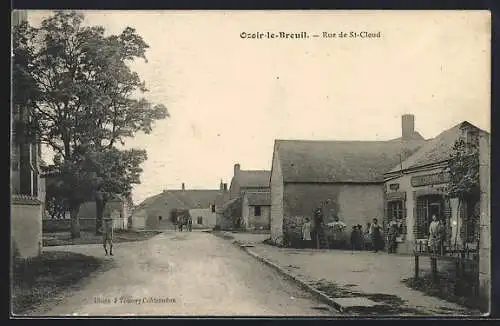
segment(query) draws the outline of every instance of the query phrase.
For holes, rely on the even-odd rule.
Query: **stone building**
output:
[[[11,211],[11,249],[15,255],[21,258],[30,258],[40,254],[42,249],[42,217],[44,209],[45,193],[45,184],[40,172],[41,150],[39,141],[29,133],[26,123],[30,118],[30,112],[28,108],[14,104],[11,108],[12,112],[11,118],[10,159]],[[13,27],[27,20],[27,12],[23,10],[17,10],[12,12],[12,23]]]
[[[404,115],[402,121],[402,137],[388,141],[319,141],[297,140],[275,140],[271,173],[271,239],[274,243],[289,245],[301,237],[301,227],[306,217],[311,218],[315,209],[321,207],[328,223],[336,215],[349,226],[360,224],[364,225],[375,217],[382,221],[384,216],[384,174],[402,160],[406,159],[426,142],[414,129],[414,119]]]
[[[271,205],[270,192],[245,192],[242,198],[242,216],[244,225],[244,229],[248,231],[255,230],[270,230],[270,211]]]
[[[216,201],[219,195],[224,192],[223,188],[218,190],[185,189],[184,182],[179,190],[166,190],[159,194],[145,200],[137,206],[136,221],[139,212],[147,217],[144,223],[144,229],[155,230],[173,229],[174,225],[171,219],[171,215],[174,210],[189,210],[193,223],[193,228],[213,228],[216,224]]]
[[[238,163],[234,165],[234,174],[232,178],[229,190],[229,200],[224,204],[219,216],[218,223],[218,227],[222,229],[245,228],[245,223],[244,218],[247,217],[247,223],[251,211],[252,214],[264,212],[264,215],[256,217],[260,220],[258,227],[268,224],[266,220],[268,215],[267,212],[269,204],[265,203],[262,205],[251,204],[254,199],[267,198],[266,195],[256,197],[260,195],[251,195],[245,200],[245,194],[264,193],[270,194],[269,180],[270,176],[270,171],[264,170],[241,170],[241,165]]]
[[[464,224],[464,216],[474,216],[478,208],[478,203],[464,203],[459,210],[458,199],[449,197],[447,191],[447,184],[449,180],[449,174],[445,171],[456,140],[462,138],[469,143],[478,143],[478,134],[485,132],[467,122],[463,122],[443,132],[429,141],[412,155],[385,173],[385,197],[386,221],[393,220],[402,221],[400,233],[398,251],[403,252],[410,252],[416,242],[425,242],[428,238],[428,231],[432,216],[435,215],[446,222],[449,245],[460,244],[464,240],[472,245],[476,242],[476,226],[471,224],[475,220],[469,219],[469,225]]]

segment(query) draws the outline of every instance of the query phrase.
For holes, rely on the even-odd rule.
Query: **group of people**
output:
[[[375,217],[371,223],[367,223],[364,231],[360,224],[353,226],[350,236],[350,242],[352,250],[370,250],[377,252],[384,249],[384,242],[382,228]],[[335,248],[343,248],[347,241],[346,232],[345,230],[346,225],[337,218],[339,217],[335,217],[333,222],[327,224],[331,231],[331,246]],[[315,233],[315,228],[308,217],[302,225],[302,235],[303,247],[309,248],[313,246],[313,236]],[[316,223],[319,222],[315,220]]]
[[[192,230],[192,220],[191,216],[187,216],[189,217],[179,218],[177,220],[177,225],[180,232],[182,232],[184,228],[184,226],[186,227],[187,231],[191,232]]]
[[[374,218],[372,223],[368,222],[364,230],[361,224],[352,226],[350,238],[351,249],[356,250],[372,250],[373,252],[377,252],[384,249],[384,241],[383,237],[382,226],[378,223],[378,219]]]

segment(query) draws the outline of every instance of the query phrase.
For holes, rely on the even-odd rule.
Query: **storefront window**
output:
[[[435,215],[439,219],[443,219],[443,199],[441,195],[437,195],[418,196],[417,203],[416,230],[416,235],[417,239],[427,238],[429,234],[429,225],[432,220],[432,216]]]
[[[389,201],[388,204],[388,221],[391,222],[396,222],[397,224],[398,231],[398,235],[403,235],[407,232],[405,232],[404,213],[403,201],[401,200],[396,200],[394,201]]]

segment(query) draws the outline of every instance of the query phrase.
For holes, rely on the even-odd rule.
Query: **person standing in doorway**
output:
[[[377,252],[383,248],[383,242],[382,233],[381,229],[382,229],[381,225],[378,223],[378,219],[374,218],[370,228],[370,232],[372,243],[372,248],[374,252]]]
[[[441,236],[441,225],[435,214],[433,214],[432,217],[432,221],[429,226],[429,236],[428,245],[431,250],[434,254],[438,252],[439,244]]]
[[[310,248],[312,243],[311,233],[312,229],[312,225],[309,219],[310,218],[306,218],[305,222],[302,226],[302,233],[303,247],[306,248]]]

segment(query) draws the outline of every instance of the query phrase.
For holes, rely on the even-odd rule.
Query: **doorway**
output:
[[[417,239],[427,238],[429,234],[428,232],[430,223],[432,220],[432,216],[435,215],[439,219],[443,218],[444,203],[443,196],[439,195],[425,195],[417,198],[417,202],[416,227],[416,235]]]

